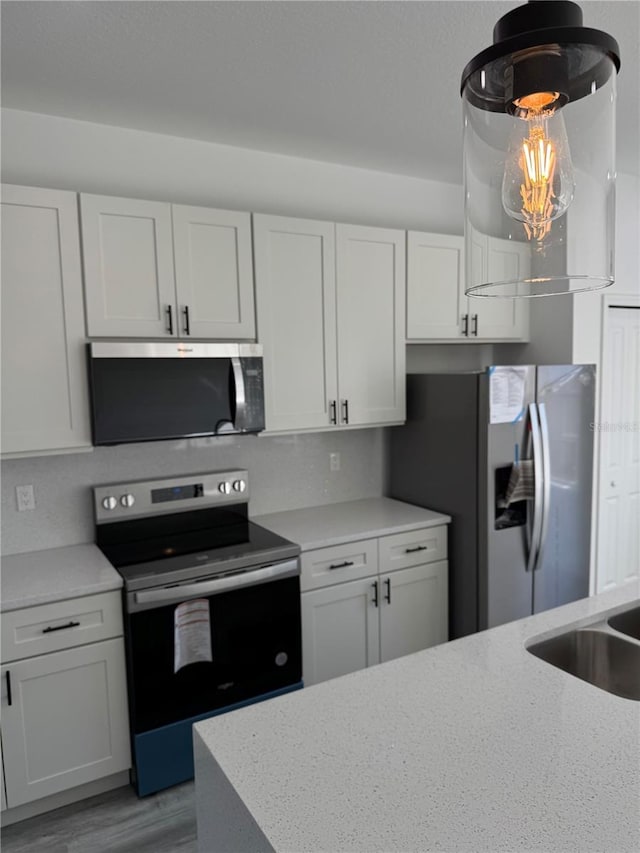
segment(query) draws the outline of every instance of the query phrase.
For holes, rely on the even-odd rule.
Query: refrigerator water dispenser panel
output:
[[[525,526],[527,522],[527,501],[523,500],[507,503],[507,492],[511,477],[513,466],[509,465],[495,469],[495,487],[494,530],[500,530],[520,526]]]

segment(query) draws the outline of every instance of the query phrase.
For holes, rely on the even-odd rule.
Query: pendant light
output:
[[[614,282],[615,139],[616,75],[620,67],[618,42],[606,33],[584,27],[581,7],[567,0],[533,0],[507,13],[494,25],[493,44],[473,58],[463,70],[461,85],[464,121],[464,166],[466,293],[473,296],[532,297],[600,289]]]

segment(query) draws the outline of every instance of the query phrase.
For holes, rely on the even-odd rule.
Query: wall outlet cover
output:
[[[32,484],[26,485],[16,486],[16,498],[18,511],[35,510],[35,501],[34,488]]]

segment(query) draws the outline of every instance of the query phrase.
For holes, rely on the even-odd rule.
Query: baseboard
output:
[[[1,825],[6,826],[59,808],[117,788],[129,785],[129,771],[126,770],[83,785],[79,786],[3,811],[0,818]]]

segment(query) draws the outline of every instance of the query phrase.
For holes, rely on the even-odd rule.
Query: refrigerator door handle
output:
[[[535,570],[540,544],[540,539],[542,527],[543,504],[544,500],[543,493],[543,471],[542,467],[543,461],[542,441],[538,410],[536,403],[529,403],[529,414],[533,451],[532,455],[534,472],[534,490],[533,517],[526,571],[531,572]]]
[[[540,402],[537,407],[539,417],[542,447],[542,515],[539,539],[535,564],[533,570],[536,571],[540,564],[546,543],[548,528],[550,509],[550,496],[551,486],[550,463],[550,447],[548,423],[545,404]]]

